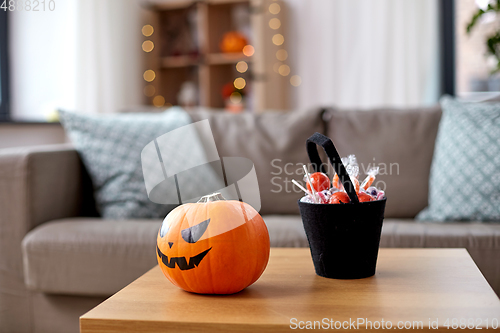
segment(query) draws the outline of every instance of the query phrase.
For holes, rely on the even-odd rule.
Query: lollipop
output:
[[[349,197],[348,197],[347,193],[340,191],[335,193],[330,197],[329,204],[349,203],[350,201]]]
[[[330,187],[330,181],[327,175],[323,173],[319,172],[314,173],[310,175],[310,180],[313,187],[316,192],[320,192],[324,190],[328,190]],[[307,188],[310,192],[311,191],[311,187],[308,182],[307,184]],[[304,178],[308,177],[305,174]]]

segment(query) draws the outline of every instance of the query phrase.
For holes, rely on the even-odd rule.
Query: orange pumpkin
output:
[[[219,46],[222,52],[227,53],[235,53],[242,52],[243,48],[248,44],[246,37],[242,34],[236,31],[231,31],[224,34]]]
[[[240,291],[254,283],[260,277],[267,265],[270,249],[270,244],[268,230],[261,216],[249,205],[240,201],[226,200],[218,193],[203,197],[198,203],[190,203],[182,205],[170,212],[164,220],[157,237],[157,256],[158,262],[165,276],[175,285],[189,292],[208,294],[231,294]]]

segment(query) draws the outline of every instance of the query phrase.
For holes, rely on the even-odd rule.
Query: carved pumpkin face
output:
[[[254,283],[263,272],[268,262],[270,247],[269,237],[267,228],[261,216],[249,205],[242,202],[222,199],[219,194],[214,196],[207,202],[192,203],[179,206],[167,215],[160,229],[157,239],[157,256],[158,262],[164,274],[171,282],[184,290],[197,293],[216,294],[229,294],[237,292]]]

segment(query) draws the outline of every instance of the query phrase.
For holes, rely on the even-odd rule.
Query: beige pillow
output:
[[[301,180],[304,175],[300,165],[309,163],[305,145],[306,139],[316,132],[324,133],[324,124],[321,117],[321,109],[315,109],[285,112],[268,112],[257,115],[249,113],[235,114],[202,108],[189,112],[194,122],[205,119],[209,120],[220,157],[246,157],[254,163],[259,184],[262,205],[260,214],[299,214],[297,200],[304,194],[292,185],[291,179]]]
[[[429,176],[436,136],[441,115],[441,108],[437,105],[429,108],[401,109],[343,110],[331,109],[327,111],[328,121],[327,136],[331,137],[341,156],[355,154],[360,164],[360,178],[364,178],[364,170],[369,169],[369,164],[381,166],[381,174],[377,177],[376,181],[380,187],[386,186],[387,203],[385,217],[407,217],[412,218],[421,210],[427,206]]]

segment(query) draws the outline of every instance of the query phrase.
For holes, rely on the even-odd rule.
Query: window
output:
[[[4,121],[9,120],[9,87],[8,64],[8,32],[7,11],[0,11],[0,121]]]

